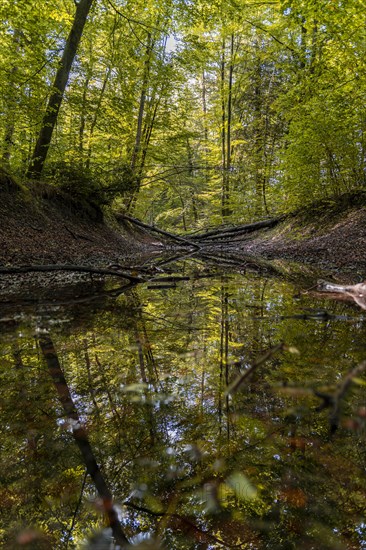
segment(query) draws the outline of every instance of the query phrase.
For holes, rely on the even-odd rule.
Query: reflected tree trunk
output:
[[[92,400],[94,407],[95,412],[98,418],[100,416],[100,412],[98,404],[96,398],[96,391],[94,387],[91,369],[91,364],[88,347],[88,341],[84,338],[83,342],[85,362],[87,373],[88,382],[89,390]]]
[[[227,283],[223,277],[221,288],[221,313],[220,336],[220,366],[219,403],[220,435],[222,434],[223,418],[224,407],[225,407],[226,425],[226,435],[229,442],[230,438],[229,409],[229,396],[225,395],[225,401],[223,404],[223,398],[225,391],[229,384],[229,366],[228,362],[229,340],[229,327],[228,304],[228,296]]]
[[[63,408],[65,415],[71,423],[75,441],[80,451],[88,473],[91,477],[100,496],[103,502],[104,509],[106,514],[116,542],[123,548],[127,548],[129,542],[123,531],[116,511],[113,505],[112,493],[107,484],[97,462],[92,448],[88,439],[87,433],[79,416],[53,344],[52,340],[48,334],[43,334],[39,339],[39,344],[48,368],[49,373]]]

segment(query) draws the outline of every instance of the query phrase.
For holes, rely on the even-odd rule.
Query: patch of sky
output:
[[[169,35],[167,39],[166,46],[166,52],[169,53],[174,53],[177,49],[179,40],[173,35]]]

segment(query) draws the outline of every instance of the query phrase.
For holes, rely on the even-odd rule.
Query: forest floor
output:
[[[133,267],[136,258],[163,252],[165,248],[164,240],[128,224],[117,223],[112,217],[104,223],[100,212],[90,207],[86,210],[73,200],[68,200],[63,194],[55,193],[48,196],[46,192],[35,197],[23,192],[13,192],[1,191],[0,196],[0,265],[7,266],[54,264],[74,264],[99,266],[122,262]],[[366,278],[366,192],[349,194],[338,201],[323,201],[289,216],[274,228],[259,231],[210,246],[210,251],[257,257],[270,260],[283,259],[309,264],[323,269],[357,273],[361,277]]]

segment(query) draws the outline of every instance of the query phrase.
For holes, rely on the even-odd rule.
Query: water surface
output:
[[[105,481],[112,492],[124,531],[134,548],[201,549],[231,548],[272,549],[366,549],[365,502],[365,376],[360,368],[343,393],[339,391],[348,374],[366,359],[365,313],[353,303],[338,302],[303,292],[306,282],[289,282],[279,277],[214,270],[195,260],[169,267],[188,280],[151,282],[120,291],[117,284],[86,281],[37,297],[34,288],[17,299],[2,299],[0,326],[1,426],[1,543],[4,548],[80,548],[87,541],[87,548],[110,548],[103,509],[73,434],[73,421],[68,417],[39,343],[43,334],[52,340],[71,397]],[[228,394],[226,389],[241,377],[237,390]],[[92,532],[102,537],[92,543]],[[252,367],[251,376],[243,376]]]

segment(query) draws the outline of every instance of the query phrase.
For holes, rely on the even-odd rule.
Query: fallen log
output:
[[[201,248],[196,244],[187,239],[150,225],[143,222],[135,218],[122,214],[117,214],[115,218],[119,221],[127,221],[147,230],[153,232],[157,233],[176,241],[177,242],[184,244],[191,247],[195,249]]]
[[[53,264],[49,265],[38,265],[6,267],[0,267],[0,274],[20,274],[38,272],[42,272],[67,271],[88,273],[93,274],[114,276],[127,279],[132,282],[142,282],[145,280],[137,276],[133,276],[128,273],[117,270],[105,268],[95,268],[87,266],[69,265],[70,264],[62,265]]]

